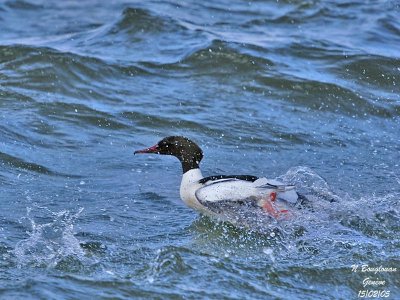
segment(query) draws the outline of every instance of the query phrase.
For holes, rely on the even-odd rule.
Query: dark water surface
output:
[[[400,220],[400,5],[398,1],[353,1],[284,0],[278,1],[0,1],[0,299],[141,299],[356,299],[365,290],[380,291],[390,299],[400,299]],[[241,173],[281,179],[294,184],[314,200],[314,211],[299,211],[291,220],[271,224],[267,234],[254,233],[210,220],[185,207],[179,198],[180,164],[172,157],[133,156],[133,150],[154,144],[162,137],[173,134],[185,135],[200,143],[205,153],[202,169],[206,175]],[[397,272],[381,271],[361,271],[362,264],[374,268],[397,268]],[[379,285],[362,285],[366,278],[385,282]],[[352,271],[352,265],[359,265],[357,272]]]

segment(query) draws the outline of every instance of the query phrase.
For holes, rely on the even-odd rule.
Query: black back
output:
[[[217,180],[222,179],[235,179],[253,182],[257,180],[258,178],[258,177],[250,175],[213,175],[215,176],[211,176],[203,178],[200,181],[199,179],[199,183],[204,184],[209,181]]]

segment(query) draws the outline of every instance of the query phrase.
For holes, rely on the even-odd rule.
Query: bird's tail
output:
[[[277,193],[277,198],[280,199],[284,200],[291,203],[296,203],[298,196],[297,192],[295,190],[295,186],[293,185],[287,185],[283,183],[276,180],[271,180],[263,178],[253,182],[256,184],[256,188],[264,190],[264,189],[273,190]]]

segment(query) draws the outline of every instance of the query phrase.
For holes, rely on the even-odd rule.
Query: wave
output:
[[[43,5],[31,3],[31,2],[20,0],[16,0],[18,1],[6,1],[5,6],[13,10],[34,10],[43,9],[44,7]]]
[[[120,18],[115,24],[112,28],[109,33],[112,34],[119,33],[122,31],[129,34],[139,34],[141,35],[149,33],[160,33],[165,32],[185,30],[186,28],[179,24],[173,19],[167,16],[157,15],[152,14],[151,12],[145,9],[139,8],[133,8],[129,7],[124,9]]]
[[[191,130],[199,132],[208,132],[211,130],[206,126],[201,124],[201,123],[183,119],[181,118],[170,118],[166,116],[158,115],[151,115],[144,112],[130,111],[121,112],[121,116],[127,120],[134,122],[136,128],[150,129],[165,128],[169,128],[171,131],[178,130],[183,127],[187,130]]]
[[[54,172],[51,171],[47,168],[41,165],[30,162],[27,162],[21,159],[5,153],[0,152],[0,162],[1,160],[3,164],[6,164],[15,168],[31,171],[38,173],[49,175],[54,175]]]
[[[111,78],[117,78],[121,76],[121,70],[118,65],[113,65],[96,58],[88,56],[83,56],[68,52],[63,52],[47,47],[39,47],[23,45],[8,45],[6,46],[0,46],[0,64],[2,64],[2,72],[4,79],[1,86],[13,87],[15,86],[47,92],[57,92],[66,95],[71,95],[71,87],[75,85],[79,86],[84,82],[89,86],[93,83],[95,91],[96,83]],[[147,73],[138,67],[131,66],[122,68],[122,74],[130,73],[138,75]]]
[[[281,73],[282,74],[272,74],[258,75],[255,86],[263,90],[268,90],[272,89],[276,90],[280,89],[284,90],[286,95],[283,100],[318,111],[325,111],[351,116],[363,117],[368,116],[375,116],[389,119],[399,116],[400,111],[399,106],[396,102],[389,101],[385,99],[376,100],[376,98],[369,96],[365,97],[359,93],[357,89],[345,86],[337,82],[318,81],[313,79],[309,79]]]
[[[161,65],[152,65],[155,67],[166,67],[167,69],[174,69],[184,71],[189,71],[190,74],[215,76],[226,74],[233,76],[236,74],[247,72],[252,72],[256,73],[268,67],[273,65],[273,62],[264,57],[259,56],[255,56],[251,54],[253,46],[249,45],[248,47],[234,43],[230,43],[217,39],[211,41],[211,43],[196,49],[178,61],[172,64]]]
[[[21,89],[27,89],[61,94],[65,97],[74,97],[115,101],[109,97],[101,84],[112,78],[113,81],[126,81],[127,77],[151,75],[149,76],[180,78],[207,76],[218,79],[227,76],[239,83],[245,79],[244,88],[255,93],[266,93],[272,90],[283,90],[282,99],[312,109],[362,117],[368,115],[391,118],[399,116],[400,110],[396,94],[396,83],[399,79],[393,65],[393,59],[354,53],[344,59],[342,46],[326,42],[313,47],[308,47],[302,44],[293,43],[286,49],[282,49],[283,53],[300,58],[293,66],[289,62],[282,66],[283,56],[269,55],[269,48],[246,43],[240,43],[219,39],[208,38],[183,50],[184,45],[178,47],[168,55],[168,62],[164,58],[145,60],[142,56],[131,65],[120,62],[111,63],[99,58],[58,51],[50,48],[26,46],[0,46],[0,51],[4,68],[0,78],[3,87],[10,87],[13,91],[21,94]],[[120,20],[114,25],[113,34],[127,30],[132,26],[132,32],[138,32],[136,27],[143,22],[145,27],[148,22],[150,27],[146,30],[160,30],[165,24],[148,11],[129,7],[123,12]],[[306,56],[312,58],[316,66],[302,71]],[[90,41],[87,45],[107,39],[108,31]],[[173,23],[177,30],[188,30]],[[346,70],[346,78],[343,78],[343,70]],[[371,94],[364,93],[364,89],[369,90]],[[79,89],[70,89],[75,85]]]

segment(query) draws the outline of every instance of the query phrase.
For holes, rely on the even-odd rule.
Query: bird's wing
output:
[[[288,212],[289,204],[295,204],[298,198],[298,195],[293,186],[285,185],[280,182],[263,178],[252,181],[233,178],[220,178],[222,179],[209,180],[200,188],[195,193],[197,200],[211,211],[219,215],[233,223],[240,224],[253,229],[262,224],[266,224],[264,222],[270,222],[264,218],[279,218]]]
[[[195,194],[197,199],[201,202],[207,202],[232,201],[237,201],[249,198],[253,198],[257,195],[257,191],[254,186],[253,182],[238,179],[234,178],[223,178],[209,181],[202,187],[197,190]]]
[[[295,203],[297,200],[298,196],[293,186],[285,185],[280,182],[273,180],[269,180],[265,178],[260,178],[253,181],[251,180],[246,180],[238,179],[238,177],[226,177],[224,178],[216,179],[205,182],[204,186],[198,189],[195,194],[198,201],[202,202],[237,201],[243,201],[251,199],[256,200],[269,195],[272,192],[277,193],[278,198],[282,199],[288,202]]]
[[[253,182],[259,179],[258,177],[250,175],[215,175],[213,176],[205,177],[199,180],[199,183],[204,184],[212,183],[217,181],[218,180],[222,180],[226,179],[227,180],[232,179],[236,179],[246,181]]]

